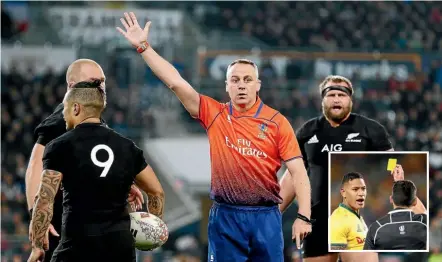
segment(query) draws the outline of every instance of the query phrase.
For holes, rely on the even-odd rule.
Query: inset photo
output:
[[[329,159],[329,252],[429,252],[428,210],[429,188],[429,163],[428,152],[329,152]]]

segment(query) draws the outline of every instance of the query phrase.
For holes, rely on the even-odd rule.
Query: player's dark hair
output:
[[[79,82],[72,86],[72,88],[96,88],[103,96],[106,94],[105,90],[102,85],[103,83],[103,81],[99,79],[95,79],[92,81],[85,81]]]
[[[393,203],[397,206],[402,206],[407,207],[412,206],[414,201],[415,201],[417,189],[415,185],[412,181],[408,180],[400,180],[402,181],[398,181],[394,182],[392,191],[392,195]]]
[[[357,172],[352,172],[345,174],[342,179],[341,185],[345,185],[344,184],[355,179],[363,179],[363,178],[362,174],[361,174]]]
[[[68,92],[65,99],[68,103],[78,103],[84,106],[86,111],[88,115],[99,115],[103,111],[106,106],[106,93],[103,84],[103,80],[95,80],[91,81],[84,81],[76,83]]]

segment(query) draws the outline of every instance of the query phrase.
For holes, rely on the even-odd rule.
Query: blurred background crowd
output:
[[[317,86],[327,74],[343,74],[352,80],[355,91],[353,111],[375,119],[384,124],[390,134],[395,150],[430,151],[430,197],[428,201],[431,222],[430,255],[432,261],[442,261],[442,53],[442,4],[435,2],[184,2],[68,2],[52,3],[24,1],[16,2],[2,2],[1,141],[1,261],[26,261],[30,248],[28,241],[28,217],[24,189],[24,181],[27,162],[34,143],[33,130],[61,102],[66,90],[64,69],[76,58],[93,58],[102,65],[106,74],[109,99],[105,117],[110,126],[140,144],[158,139],[183,139],[204,136],[204,129],[188,115],[175,97],[144,65],[132,48],[121,41],[114,28],[123,11],[135,9],[138,15],[153,21],[150,40],[153,47],[176,66],[180,73],[201,92],[224,102],[228,101],[223,79],[227,65],[234,59],[247,56],[258,63],[263,86],[260,95],[264,102],[283,113],[297,130],[308,119],[321,114],[321,100]],[[166,222],[179,219],[173,209],[179,205],[174,194],[189,194],[191,199],[198,207],[200,219],[173,228],[169,242],[154,253],[140,253],[138,261],[205,261],[207,243],[203,236],[207,212],[202,198],[208,198],[209,183],[204,184],[202,190],[192,190],[193,185],[186,180],[186,174],[168,174],[167,167],[151,162],[163,171],[157,172],[162,182],[168,181],[167,190]],[[284,235],[288,237],[286,244],[286,261],[300,261],[300,252],[294,249],[290,240],[292,220],[296,213],[296,202],[284,216]],[[393,255],[388,254],[381,257],[381,261],[415,261],[405,254]],[[152,158],[152,153],[146,149],[147,157]]]

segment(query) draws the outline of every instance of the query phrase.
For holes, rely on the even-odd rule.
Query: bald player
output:
[[[43,170],[43,166],[42,159],[45,146],[54,139],[62,135],[66,132],[66,125],[63,116],[63,103],[60,103],[52,114],[41,122],[36,128],[34,132],[34,138],[36,142],[33,148],[26,173],[26,177],[25,181],[26,187],[26,195],[28,207],[31,215],[35,199],[41,179],[41,174]],[[89,59],[78,59],[71,64],[68,68],[66,74],[67,91],[74,85],[79,82],[85,81],[102,80],[102,89],[105,90],[105,75],[100,65],[94,61]],[[60,189],[55,198],[53,218],[49,227],[48,242],[45,246],[49,245],[49,249],[46,252],[45,261],[50,261],[52,253],[58,244],[59,238],[58,232],[60,232],[62,219],[62,203],[63,197]],[[142,200],[142,193],[133,185],[128,201],[132,202],[132,205],[141,206]]]
[[[292,237],[297,238],[297,243],[311,231],[310,212],[310,185],[302,159],[302,155],[293,130],[287,119],[277,111],[264,104],[257,94],[261,87],[257,65],[250,60],[240,59],[231,63],[226,72],[226,91],[229,95],[230,102],[222,103],[198,93],[178,72],[172,65],[156,53],[147,42],[150,22],[142,29],[133,13],[125,13],[121,21],[125,29],[118,28],[119,32],[134,46],[151,69],[177,96],[191,116],[199,121],[206,130],[210,144],[211,172],[211,199],[215,201],[210,211],[208,230],[209,246],[208,261],[250,261],[283,262],[283,242],[281,216],[278,205],[282,203],[276,174],[284,161],[289,170],[296,178],[291,186],[295,188],[299,196],[299,214],[294,223],[295,230]]]

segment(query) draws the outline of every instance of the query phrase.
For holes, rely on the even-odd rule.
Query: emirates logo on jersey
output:
[[[226,135],[225,139],[226,147],[231,148],[239,153],[244,156],[251,156],[259,158],[267,158],[268,156],[266,153],[259,150],[251,147],[253,143],[249,140],[240,138],[241,139],[237,139],[236,143],[233,143],[231,139],[230,139]]]

